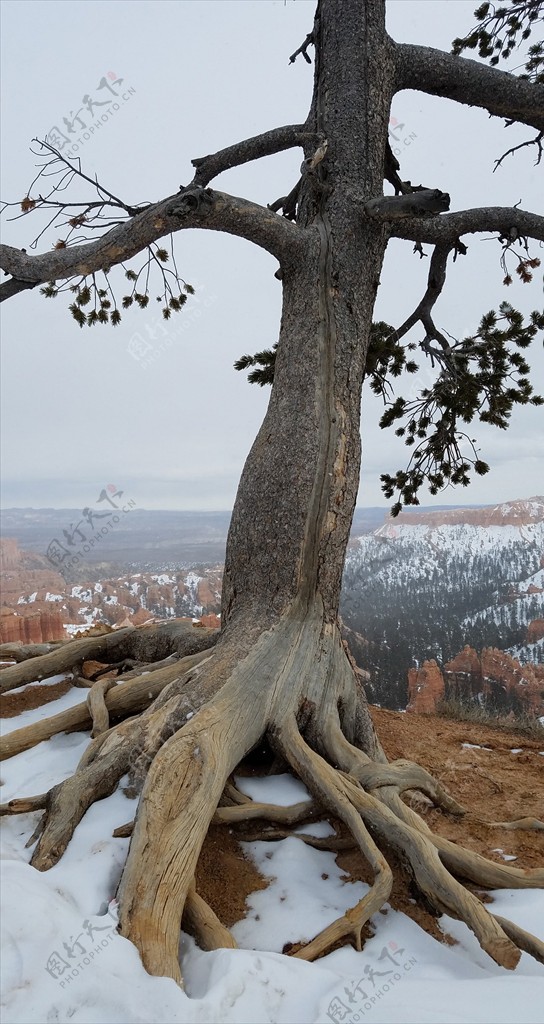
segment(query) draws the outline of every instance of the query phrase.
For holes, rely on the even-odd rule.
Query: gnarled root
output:
[[[190,655],[171,665],[142,676],[138,675],[125,682],[118,683],[106,693],[104,701],[109,717],[118,718],[144,711],[153,701],[171,682],[183,677],[187,671],[210,657],[210,652],[206,650],[200,653]],[[71,732],[89,728],[94,723],[87,701],[82,702],[55,715],[14,731],[3,737],[0,742],[0,760],[12,757],[61,732]]]
[[[420,794],[446,814],[471,817],[427,771],[408,761],[387,762],[367,713],[366,700],[343,649],[337,627],[323,623],[322,608],[317,608],[287,615],[274,628],[222,639],[211,655],[206,651],[145,675],[113,685],[99,702],[103,720],[72,778],[40,796],[8,802],[3,813],[21,813],[46,807],[33,840],[40,837],[31,863],[43,870],[59,859],[79,821],[92,802],[111,793],[123,775],[129,773],[129,793],[141,794],[136,820],[115,831],[132,837],[119,891],[121,933],[135,943],[149,972],[181,980],[178,951],[181,923],[194,932],[204,949],[236,943],[195,889],[195,868],[210,823],[227,823],[247,839],[248,824],[254,820],[258,838],[279,838],[302,822],[330,815],[350,833],[320,839],[300,833],[299,838],[320,848],[338,849],[349,843],[359,848],[375,877],[369,891],[359,903],[293,954],[302,959],[316,959],[347,938],[360,950],[364,925],[390,897],[394,877],[386,855],[392,849],[436,913],[447,913],[466,922],[490,956],[502,966],[513,968],[523,949],[541,960],[544,944],[510,922],[493,915],[455,876],[489,887],[544,887],[544,872],[499,865],[432,833],[427,823],[401,798],[408,792]],[[306,785],[313,799],[285,808],[261,804],[246,797],[229,781],[238,764],[264,737]],[[11,735],[7,756],[63,729],[88,727],[92,719],[85,704],[37,726]],[[139,716],[109,728],[109,720],[141,710]],[[540,824],[522,819],[517,826],[537,828]]]
[[[275,743],[282,754],[294,768],[308,787],[332,813],[347,825],[361,851],[373,870],[375,881],[369,893],[353,908],[326,928],[308,944],[293,955],[310,961],[321,955],[340,939],[351,938],[357,950],[361,950],[361,935],[363,926],[388,898],[392,889],[393,877],[390,867],[372,839],[355,808],[346,787],[346,779],[336,771],[309,748],[301,736],[294,719],[290,718],[285,721],[273,735]]]
[[[211,908],[197,892],[194,881],[187,893],[182,922],[184,928],[195,937],[201,949],[208,951],[220,948],[237,948],[237,944],[229,929],[224,926]]]
[[[218,630],[202,629],[196,630],[185,622],[175,620],[138,628],[130,627],[92,637],[77,638],[61,644],[48,653],[41,653],[36,656],[30,656],[19,664],[4,669],[0,677],[0,693],[71,670],[88,659],[115,661],[129,659],[136,661],[156,662],[174,653],[183,656],[196,653],[213,645],[218,635]],[[36,645],[36,652],[43,645]]]
[[[45,870],[57,863],[67,846],[77,825],[91,804],[113,792],[122,776],[132,771],[141,758],[149,737],[160,721],[166,726],[169,715],[169,708],[167,703],[155,711],[151,709],[99,735],[87,748],[74,775],[50,790],[48,794],[11,802],[4,806],[4,813],[22,813],[21,805],[27,804],[26,809],[45,808],[45,812],[27,846],[39,838],[31,863],[40,870]],[[187,671],[180,676],[174,680],[169,681],[168,691],[183,691],[177,702],[183,706],[197,710],[205,700],[205,688],[199,684],[196,662],[204,663],[209,657],[204,653],[187,658],[184,664],[191,663]],[[107,698],[114,696],[121,687],[109,691]]]

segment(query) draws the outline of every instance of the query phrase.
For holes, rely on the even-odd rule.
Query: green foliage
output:
[[[403,370],[412,373],[418,370],[417,364],[411,360],[406,358],[406,348],[402,345],[396,340],[394,328],[381,321],[372,324],[371,328],[365,375],[371,379],[371,386],[375,393],[383,396],[385,401],[386,393],[391,390],[387,378],[400,376]],[[270,349],[266,349],[252,355],[244,355],[234,363],[234,368],[239,371],[254,367],[248,375],[248,381],[262,386],[273,383],[277,347],[277,343]],[[407,349],[412,351],[417,346],[410,344]]]
[[[432,387],[424,389],[411,401],[399,396],[389,404],[380,421],[383,429],[403,420],[394,432],[413,450],[407,469],[381,476],[383,493],[390,499],[398,491],[398,499],[392,509],[392,515],[398,515],[403,505],[419,505],[418,492],[428,482],[430,492],[434,494],[451,484],[469,485],[471,468],[477,475],[485,475],[490,467],[476,455],[475,441],[461,427],[477,420],[506,429],[514,405],[544,405],[544,398],[535,394],[529,378],[530,367],[519,349],[527,349],[539,330],[544,330],[544,313],[534,311],[525,325],[523,315],[504,302],[499,306],[499,315],[494,310],[483,316],[476,334],[439,350],[427,346],[429,355],[440,364],[440,371]]]
[[[492,66],[496,66],[501,59],[506,60],[525,42],[530,38],[536,26],[543,21],[544,0],[511,0],[510,4],[497,6],[489,2],[482,3],[474,12],[478,25],[463,37],[455,39],[452,45],[452,52],[458,56],[466,50],[477,50],[480,57],[488,60]],[[544,83],[544,42],[540,39],[529,47],[525,58],[524,71],[520,76],[536,83]]]
[[[40,293],[46,297],[53,298],[61,291],[69,289],[74,295],[74,300],[68,307],[71,315],[80,327],[108,324],[116,326],[122,321],[122,310],[126,310],[135,304],[143,310],[148,307],[150,300],[150,284],[151,270],[158,267],[163,285],[163,292],[156,297],[158,302],[163,303],[162,312],[164,319],[169,319],[173,312],[179,312],[185,304],[189,295],[195,295],[195,289],[180,276],[173,260],[175,270],[165,269],[164,264],[170,260],[170,253],[164,248],[151,245],[147,247],[145,261],[139,271],[123,267],[126,279],[132,286],[132,290],[122,296],[119,310],[108,276],[108,270],[104,270],[105,287],[99,287],[96,274],[81,278],[78,283],[71,285],[67,283],[58,287],[54,281],[40,289]],[[93,308],[84,312],[84,308],[92,304]],[[58,242],[56,248],[60,247]]]
[[[276,342],[272,349],[268,349],[255,353],[253,356],[245,355],[239,358],[234,364],[234,368],[239,371],[245,370],[250,367],[255,367],[248,375],[248,381],[251,383],[256,383],[262,386],[273,383],[275,366],[276,354],[278,345]]]

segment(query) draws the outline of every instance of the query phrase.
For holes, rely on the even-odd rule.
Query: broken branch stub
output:
[[[384,221],[388,221],[420,216],[429,216],[448,211],[450,207],[450,195],[437,189],[423,189],[423,190],[401,195],[379,197],[366,203],[364,208],[368,216]]]

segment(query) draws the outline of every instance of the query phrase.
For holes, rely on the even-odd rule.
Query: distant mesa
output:
[[[397,525],[410,525],[451,526],[465,524],[476,526],[520,526],[544,521],[544,496],[536,496],[528,499],[520,499],[510,502],[487,506],[468,508],[457,508],[445,510],[419,512],[415,509],[404,509],[393,522]],[[392,521],[387,515],[387,523]]]

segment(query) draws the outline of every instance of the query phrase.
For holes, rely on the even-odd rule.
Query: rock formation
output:
[[[444,698],[466,703],[477,700],[502,713],[514,712],[540,716],[544,715],[544,667],[530,664],[523,665],[506,653],[494,648],[484,648],[480,655],[468,645],[441,670],[435,661],[426,661],[420,669],[409,669],[409,703],[406,711],[421,713],[434,713],[440,700]]]
[[[528,624],[526,639],[527,643],[535,643],[544,637],[544,619],[536,619]]]
[[[12,643],[21,642],[25,644],[48,642],[65,639],[66,635],[61,613],[56,610],[46,611],[33,611],[23,615],[18,614],[15,610],[5,606],[0,609],[0,643]]]
[[[434,660],[424,661],[422,666],[418,668],[411,668],[408,673],[409,702],[406,711],[422,714],[429,714],[436,713],[437,706],[445,695],[445,687],[443,675],[436,661]]]

